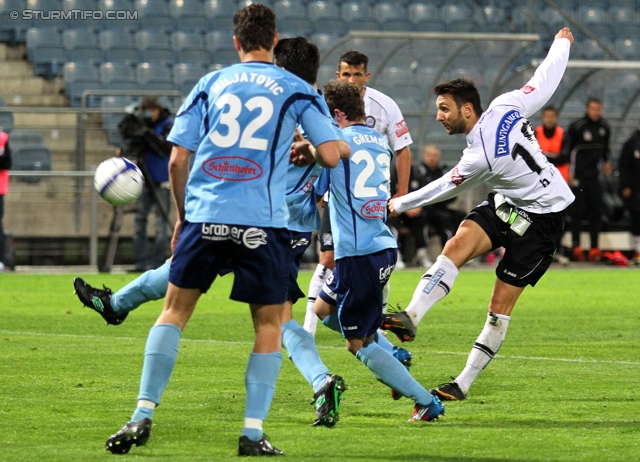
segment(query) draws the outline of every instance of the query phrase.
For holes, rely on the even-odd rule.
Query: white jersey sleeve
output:
[[[401,111],[397,104],[393,99],[381,92],[370,87],[366,87],[364,98],[366,119],[365,117],[365,122],[368,127],[387,137],[387,142],[394,152],[396,152],[408,146],[413,142]]]
[[[568,61],[570,43],[568,39],[556,39],[553,44],[546,59],[542,62],[531,80],[521,89],[506,93],[496,98],[467,135],[467,146],[457,166],[442,178],[417,191],[396,199],[394,208],[399,212],[449,199],[481,183],[504,195],[509,203],[531,213],[546,213],[562,211],[573,201],[574,196],[556,168],[548,162],[541,150],[526,116],[532,114],[545,104],[559,85]]]
[[[497,105],[512,105],[519,108],[524,117],[529,117],[542,108],[552,96],[557,88],[562,78],[567,65],[571,45],[569,39],[563,38],[554,40],[545,60],[539,66],[531,79],[522,88],[503,94],[498,97],[490,104],[489,109]]]
[[[396,198],[394,204],[396,211],[400,213],[419,207],[429,205],[447,200],[455,197],[465,191],[473,188],[484,182],[489,175],[489,165],[480,153],[465,149],[462,157],[456,166],[437,180],[431,182],[422,188],[403,196]]]

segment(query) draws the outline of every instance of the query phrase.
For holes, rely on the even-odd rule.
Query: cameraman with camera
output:
[[[159,267],[164,263],[167,257],[170,236],[168,230],[172,228],[168,215],[170,210],[171,198],[168,174],[168,165],[172,144],[165,140],[173,125],[170,113],[155,96],[145,96],[139,106],[140,115],[130,114],[126,115],[117,127],[127,142],[123,149],[118,151],[118,155],[137,159],[137,163],[145,178],[145,185],[136,205],[135,232],[133,240],[136,272],[142,272]],[[148,254],[147,219],[153,208],[155,212],[155,241],[152,255]]]

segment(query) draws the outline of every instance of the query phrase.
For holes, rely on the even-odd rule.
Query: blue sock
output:
[[[357,352],[356,356],[363,364],[369,368],[377,379],[393,389],[412,399],[418,404],[423,405],[429,405],[434,397],[413,378],[403,365],[398,361],[389,353],[372,341]]]
[[[342,331],[337,312],[336,314],[331,314],[325,317],[322,321],[324,325],[333,330],[342,334]]]
[[[175,324],[160,324],[152,328],[149,334],[145,350],[145,355],[138,400],[147,400],[159,405],[161,396],[168,383],[176,361],[181,331]],[[130,420],[136,422],[145,417],[152,418],[153,410],[145,408],[137,408]]]
[[[146,418],[153,419],[153,415],[154,409],[151,409],[147,408],[137,407],[132,416],[130,420],[132,422],[138,422],[143,419]]]
[[[170,260],[167,260],[164,265],[156,269],[148,271],[144,273],[111,296],[110,302],[113,309],[116,313],[127,313],[134,310],[144,303],[150,301],[161,299],[165,297],[167,291],[169,278]]]
[[[329,374],[329,370],[323,363],[317,350],[313,336],[308,332],[293,319],[283,325],[283,344],[287,351],[290,359],[313,388],[316,393],[324,384],[326,375]]]
[[[376,331],[374,335],[374,341],[383,349],[391,354],[393,354],[394,350],[394,346],[388,340],[385,336],[378,331]]]
[[[262,427],[262,422],[266,419],[273,397],[277,380],[282,362],[282,354],[278,352],[264,354],[256,353],[251,353],[247,366],[245,378],[245,383],[247,392],[245,414],[245,424],[242,432],[242,436],[248,436],[252,441],[257,441],[261,439],[263,434]]]

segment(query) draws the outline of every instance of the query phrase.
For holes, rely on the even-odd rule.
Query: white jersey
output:
[[[527,118],[543,107],[555,91],[561,80],[569,57],[570,43],[568,39],[555,39],[546,58],[538,68],[530,81],[522,88],[500,95],[492,102],[466,137],[467,145],[459,162],[452,170],[439,179],[416,191],[396,199],[394,205],[398,213],[448,199],[481,184],[485,184],[505,197],[509,204],[529,212],[538,214],[562,211],[574,200],[574,196],[556,167],[549,163],[540,148]]]
[[[400,109],[393,99],[377,90],[365,86],[364,100],[366,117],[365,124],[370,128],[385,136],[390,147],[396,152],[413,143],[412,139]]]

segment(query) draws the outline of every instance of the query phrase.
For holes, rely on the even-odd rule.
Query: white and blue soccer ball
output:
[[[144,183],[144,178],[142,172],[134,163],[127,159],[120,157],[113,157],[102,162],[96,170],[94,178],[94,187],[103,199],[107,202],[115,206],[122,206],[127,205],[135,201],[141,194]]]

